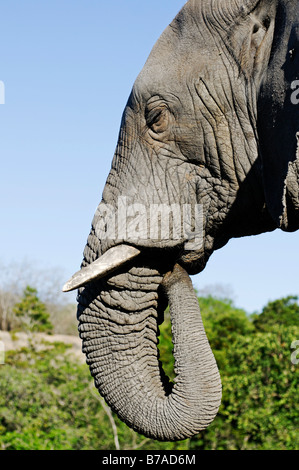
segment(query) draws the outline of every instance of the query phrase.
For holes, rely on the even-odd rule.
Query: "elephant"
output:
[[[93,218],[80,270],[65,284],[63,291],[78,290],[78,326],[84,354],[96,387],[118,417],[138,433],[160,441],[176,441],[194,436],[210,425],[217,415],[222,397],[222,385],[219,371],[204,328],[197,299],[190,276],[202,272],[211,255],[233,238],[255,235],[280,229],[290,232],[299,229],[299,116],[297,102],[299,83],[299,15],[298,0],[188,0],[158,40],[134,84],[123,114],[115,153],[100,203]],[[175,380],[171,381],[163,371],[158,352],[159,331],[167,305],[170,309],[175,363]]]

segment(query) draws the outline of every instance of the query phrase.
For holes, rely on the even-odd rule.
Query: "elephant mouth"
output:
[[[79,288],[78,307],[79,332],[83,343],[83,350],[96,386],[106,401],[122,420],[139,433],[158,440],[174,441],[191,437],[207,427],[215,418],[221,402],[221,381],[216,362],[207,339],[201,317],[198,302],[190,277],[184,268],[178,263],[165,257],[159,259],[150,252],[127,245],[119,245],[108,250],[96,261],[82,268],[64,287],[64,292]],[[175,363],[175,380],[172,384],[164,372],[160,361],[158,348],[159,326],[163,321],[164,312],[168,304],[170,309]]]
[[[69,292],[84,286],[93,281],[99,280],[110,274],[118,268],[124,265],[129,261],[135,258],[140,254],[140,250],[129,245],[118,245],[105,252],[102,256],[92,263],[83,268],[72,276],[72,278],[63,286],[63,292]]]
[[[116,245],[109,249],[101,256],[90,264],[84,266],[69,279],[63,287],[62,292],[69,292],[85,286],[91,282],[99,281],[101,279],[107,277],[117,270],[121,268],[142,255],[140,254],[154,251],[127,244]],[[201,249],[194,251],[185,251],[183,245],[178,245],[167,250],[165,254],[165,248],[156,248],[154,258],[159,260],[159,265],[164,266],[160,269],[165,273],[178,261],[189,274],[197,273],[203,269],[206,263],[202,258],[203,253]],[[151,256],[147,254],[144,256]]]

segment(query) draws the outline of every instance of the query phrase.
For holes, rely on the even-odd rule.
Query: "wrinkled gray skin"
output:
[[[78,308],[79,329],[84,351],[98,390],[121,419],[138,432],[158,440],[180,440],[196,434],[210,424],[216,415],[221,401],[221,381],[214,358],[204,331],[196,298],[188,274],[198,273],[203,270],[212,252],[226,244],[230,238],[256,234],[280,228],[287,231],[298,230],[299,222],[298,152],[296,134],[299,130],[298,107],[291,103],[291,83],[298,79],[299,63],[299,23],[298,0],[189,0],[155,45],[145,66],[136,81],[124,112],[117,148],[101,202],[117,207],[119,196],[126,196],[128,204],[137,203],[150,207],[154,203],[203,204],[203,246],[196,250],[185,250],[185,239],[177,240],[128,239],[102,240],[98,227],[99,215],[97,210],[84,253],[83,267],[89,265],[114,245],[123,243],[138,247],[142,252],[139,256],[103,279],[89,283],[79,291]],[[157,347],[158,326],[163,320],[163,312],[168,302],[170,306],[173,334],[176,379],[174,384],[169,382],[160,365]]]

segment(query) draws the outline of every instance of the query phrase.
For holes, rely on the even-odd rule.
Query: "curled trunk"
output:
[[[172,441],[190,437],[209,425],[217,413],[221,399],[221,383],[216,363],[205,334],[197,299],[188,274],[177,264],[172,272],[167,274],[163,279],[159,272],[151,268],[133,267],[129,272],[120,274],[100,282],[91,284],[80,292],[78,314],[80,335],[83,341],[83,349],[97,388],[107,402],[120,418],[136,431],[154,439]],[[174,348],[176,380],[174,384],[170,384],[162,369],[157,348],[157,341],[159,318],[158,298],[160,285],[164,287],[170,306]]]

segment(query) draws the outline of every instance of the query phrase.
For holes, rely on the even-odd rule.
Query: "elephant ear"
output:
[[[299,156],[298,143],[299,121],[299,107],[294,98],[294,86],[298,77],[299,64],[298,45],[298,26],[299,16],[297,2],[289,3],[285,0],[278,9],[270,62],[268,66],[267,75],[260,92],[258,102],[258,126],[259,142],[262,161],[265,198],[268,209],[277,226],[287,231],[293,231],[299,229]],[[292,50],[298,53],[292,55]]]

